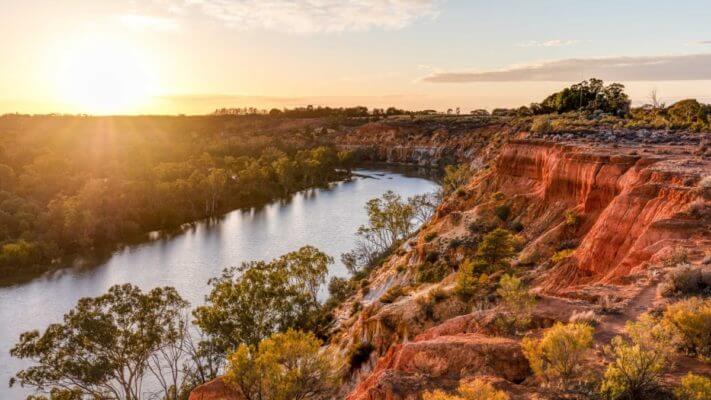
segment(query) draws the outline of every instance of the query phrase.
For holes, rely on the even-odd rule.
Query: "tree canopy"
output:
[[[34,365],[18,372],[15,382],[44,391],[53,391],[55,397],[71,399],[78,395],[94,398],[136,400],[143,398],[143,383],[146,376],[156,371],[157,363],[163,362],[160,353],[184,339],[185,320],[184,315],[188,305],[173,288],[157,288],[145,293],[132,284],[112,286],[106,294],[93,298],[82,298],[75,307],[64,316],[63,322],[50,325],[43,333],[36,331],[25,332],[11,351],[11,356],[34,361]],[[167,378],[165,392],[175,393],[181,389],[181,382]]]
[[[224,354],[242,344],[255,345],[273,333],[293,328],[307,330],[315,329],[319,321],[321,306],[317,297],[320,286],[325,283],[328,267],[334,260],[330,257],[311,246],[305,246],[297,251],[289,253],[269,262],[254,261],[224,270],[222,276],[211,280],[212,289],[206,300],[207,304],[194,310],[195,322],[214,344],[216,349]]]

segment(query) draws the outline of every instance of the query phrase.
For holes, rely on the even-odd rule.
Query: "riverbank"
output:
[[[194,306],[200,305],[209,290],[208,279],[219,275],[223,268],[238,265],[249,260],[269,260],[307,244],[315,246],[337,260],[330,270],[330,276],[346,276],[347,272],[337,256],[352,249],[355,243],[357,227],[368,221],[364,204],[391,189],[405,198],[437,190],[438,185],[425,177],[414,176],[416,169],[405,175],[389,169],[356,170],[356,174],[371,176],[333,183],[324,188],[316,188],[298,192],[286,199],[272,201],[261,206],[232,211],[217,220],[196,222],[179,233],[156,238],[152,241],[121,248],[98,265],[68,266],[0,289],[0,318],[13,323],[0,325],[0,382],[5,382],[27,364],[9,357],[9,350],[22,332],[34,329],[44,329],[48,324],[60,321],[63,314],[72,308],[79,298],[102,295],[113,284],[132,283],[146,290],[160,286],[172,286]],[[4,384],[0,386],[0,398],[20,398],[24,392],[21,388],[8,389]]]

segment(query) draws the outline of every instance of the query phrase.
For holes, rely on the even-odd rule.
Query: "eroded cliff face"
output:
[[[564,235],[579,243],[572,256],[552,272],[542,284],[550,292],[564,292],[577,283],[612,282],[644,269],[650,259],[677,245],[700,248],[709,245],[709,189],[700,187],[700,181],[709,170],[708,160],[690,158],[683,154],[661,156],[654,154],[644,155],[630,154],[630,150],[610,148],[590,148],[585,146],[526,141],[513,141],[503,148],[490,174],[482,179],[488,182],[485,186],[474,184],[478,204],[489,194],[499,191],[511,199],[513,212],[524,225],[523,235],[529,244],[522,254],[541,257],[550,255],[551,245],[564,239]],[[573,226],[567,226],[561,212],[573,213],[578,220]]]
[[[610,294],[619,300],[622,307],[638,294],[638,287],[628,284],[636,280],[645,281],[644,271],[677,246],[687,248],[692,259],[699,261],[711,248],[711,189],[708,182],[711,164],[707,158],[692,155],[693,148],[646,148],[523,139],[510,141],[501,147],[488,168],[480,170],[462,192],[446,197],[434,218],[408,247],[408,251],[392,257],[370,277],[370,294],[352,299],[364,305],[364,310],[359,316],[340,319],[342,329],[333,344],[345,350],[362,340],[378,344],[371,360],[352,376],[350,400],[418,399],[421,392],[433,388],[453,388],[458,380],[481,376],[492,378],[516,398],[548,398],[536,385],[520,385],[530,374],[518,341],[496,337],[495,329],[490,329],[497,312],[496,308],[472,312],[472,305],[460,304],[454,295],[429,309],[424,299],[432,290],[449,291],[453,289],[454,272],[438,284],[426,284],[392,304],[383,305],[377,301],[378,296],[394,285],[408,285],[414,282],[413,270],[433,252],[454,265],[471,254],[474,247],[467,244],[476,235],[469,227],[480,223],[497,224],[504,227],[519,226],[520,253],[517,262],[532,278],[532,285],[539,294],[539,302],[533,314],[533,328],[551,326],[555,321],[567,322],[574,311],[594,310],[599,297]],[[572,249],[572,254],[554,263],[550,258],[563,244]],[[503,206],[511,209],[506,221],[492,219],[494,208]],[[431,242],[424,240],[425,234],[437,232],[437,239]],[[463,244],[458,247],[448,244],[455,240]],[[501,354],[509,362],[497,363]]]
[[[518,131],[518,127],[496,121],[460,123],[421,123],[406,120],[394,122],[377,122],[366,124],[354,130],[338,135],[334,138],[334,143],[341,149],[359,152],[363,158],[373,161],[410,164],[425,166],[437,166],[455,162],[470,162],[480,166],[495,154],[493,147],[502,143],[511,134]]]
[[[479,225],[497,226],[517,231],[519,253],[515,262],[540,297],[531,317],[531,329],[547,328],[558,321],[567,322],[574,312],[598,310],[597,300],[611,294],[623,308],[642,291],[638,281],[648,282],[647,269],[659,262],[660,257],[680,246],[689,250],[690,259],[698,263],[711,250],[711,187],[710,183],[711,163],[706,153],[694,154],[703,138],[691,143],[668,144],[674,137],[661,144],[639,144],[634,133],[620,145],[605,132],[603,140],[559,138],[546,140],[532,139],[529,133],[514,126],[487,125],[455,131],[429,130],[375,123],[364,126],[337,139],[339,147],[367,151],[374,160],[434,165],[448,159],[471,163],[477,171],[465,188],[446,197],[432,220],[368,277],[368,290],[361,290],[338,308],[331,346],[345,356],[360,343],[370,343],[374,349],[367,361],[352,370],[338,397],[353,400],[417,400],[423,391],[437,388],[454,389],[460,381],[482,376],[517,400],[555,398],[532,381],[529,365],[521,351],[520,338],[500,338],[495,325],[499,309],[484,298],[466,302],[452,294],[457,266],[466,258],[473,256],[480,236]],[[433,254],[451,269],[440,283],[417,283],[416,270]],[[378,300],[393,285],[412,289],[388,305]],[[570,255],[554,261],[551,256],[562,249],[569,249]],[[496,209],[508,208],[505,218],[496,217]],[[501,274],[493,273],[489,278],[494,282]]]

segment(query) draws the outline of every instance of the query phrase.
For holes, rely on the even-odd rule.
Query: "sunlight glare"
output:
[[[118,40],[101,40],[95,39],[81,41],[78,45],[63,52],[63,59],[58,68],[57,75],[60,97],[74,109],[82,113],[105,114],[116,114],[134,112],[146,104],[155,89],[155,77],[150,60],[135,47]]]

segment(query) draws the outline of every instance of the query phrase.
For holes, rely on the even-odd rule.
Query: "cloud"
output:
[[[307,0],[303,1],[283,0],[174,0],[199,9],[208,16],[221,21],[234,28],[247,30],[258,29],[302,34],[342,32],[349,31],[366,31],[372,29],[394,30],[403,28],[420,19],[437,17],[441,0]]]
[[[176,31],[180,28],[178,22],[172,18],[138,14],[124,14],[116,17],[116,20],[121,24],[132,30],[143,31],[157,31],[161,32],[170,31]]]
[[[522,42],[517,44],[518,47],[558,47],[571,46],[580,42],[577,40],[569,40],[553,39],[555,40],[541,41],[536,41],[534,40]]]
[[[435,72],[421,79],[426,82],[443,83],[492,82],[521,81],[576,81],[582,78],[596,77],[605,80],[629,81],[696,80],[704,80],[711,79],[711,54],[694,54],[690,55],[631,57],[579,58],[550,61],[534,64],[515,66],[501,70],[461,72]]]

